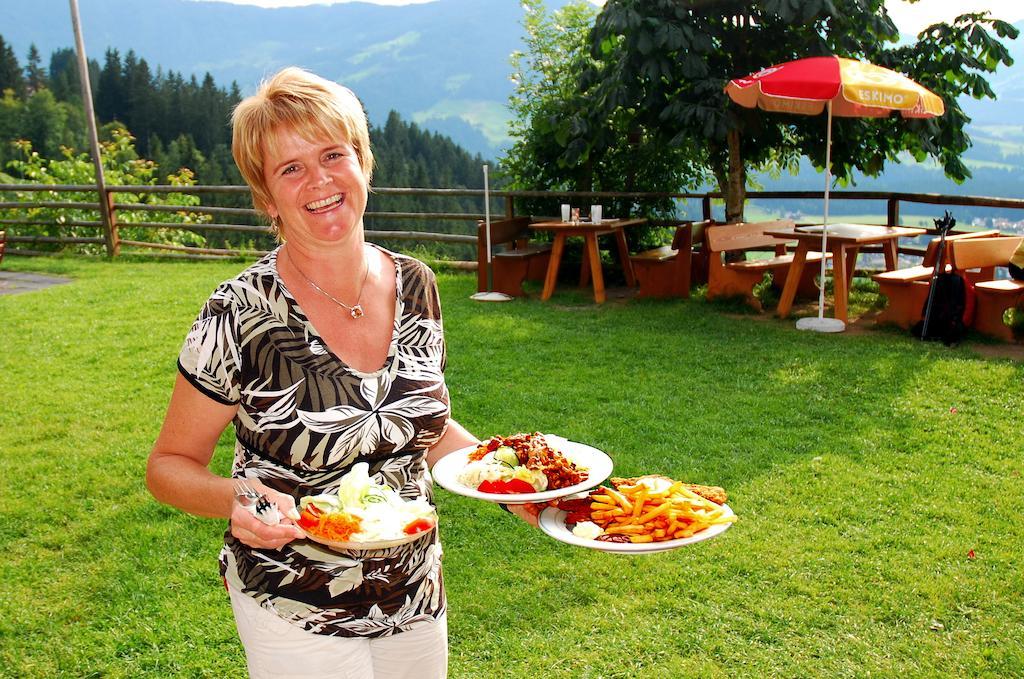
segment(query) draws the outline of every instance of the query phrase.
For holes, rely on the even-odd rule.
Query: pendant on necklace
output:
[[[364,313],[363,309],[360,304],[355,304],[350,310],[350,314],[353,319],[359,319],[363,317]]]

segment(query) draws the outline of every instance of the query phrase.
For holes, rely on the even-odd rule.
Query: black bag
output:
[[[923,337],[924,319],[913,326],[911,331],[914,336],[924,340],[938,340],[949,346],[956,346],[963,338],[973,310],[971,306],[971,287],[964,277],[956,273],[949,272],[937,274],[932,283],[934,289],[931,294],[931,308],[929,316],[927,299],[922,310],[922,317],[928,317],[928,331]]]

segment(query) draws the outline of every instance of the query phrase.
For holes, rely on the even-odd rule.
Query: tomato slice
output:
[[[406,525],[403,530],[406,534],[410,535],[426,531],[432,529],[434,526],[434,522],[425,518],[418,518]]]
[[[477,489],[481,492],[496,494],[515,494],[532,493],[536,492],[533,486],[527,482],[520,479],[512,479],[507,481],[499,480],[494,481],[486,480],[480,483]]]
[[[503,492],[510,493],[520,494],[527,493],[532,493],[536,492],[535,488],[529,483],[520,479],[512,479],[505,482],[507,490]]]
[[[477,489],[478,491],[486,493],[500,493],[499,486],[497,481],[483,480],[479,485]]]
[[[320,521],[317,515],[323,514],[312,505],[308,505],[301,513],[299,518],[296,523],[301,528],[305,530],[313,528],[319,525]]]

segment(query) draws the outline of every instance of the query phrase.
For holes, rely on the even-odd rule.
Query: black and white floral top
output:
[[[446,355],[436,281],[430,269],[416,259],[385,251],[396,264],[395,323],[388,355],[382,368],[368,374],[349,367],[328,349],[277,273],[277,249],[215,290],[190,330],[179,357],[179,370],[198,389],[219,402],[239,406],[234,421],[237,441],[232,475],[256,477],[270,487],[298,498],[335,489],[338,481],[356,462],[368,462],[371,477],[400,490],[402,497],[433,496],[425,452],[442,436],[450,409],[444,373]],[[226,581],[284,619],[313,633],[351,637],[381,637],[402,631],[418,621],[439,617],[447,608],[441,574],[441,547],[436,531],[407,545],[367,552],[333,552],[310,541],[294,541],[280,550],[250,549],[227,532],[219,563]]]

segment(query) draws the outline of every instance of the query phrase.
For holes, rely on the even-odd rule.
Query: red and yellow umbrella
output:
[[[772,112],[814,115],[827,111],[826,156],[826,179],[824,195],[824,225],[822,229],[822,252],[826,252],[831,178],[831,121],[833,116],[850,117],[888,117],[894,110],[908,118],[928,118],[943,115],[945,108],[942,99],[930,91],[902,74],[867,62],[832,56],[805,58],[769,67],[743,78],[731,80],[724,90],[733,101],[747,108],[757,107]],[[824,296],[822,284],[817,322],[798,323],[798,327],[830,331],[842,330],[845,324],[835,319],[823,319]],[[822,258],[821,277],[824,281],[826,258]]]
[[[770,67],[746,77],[730,80],[725,90],[733,101],[748,108],[759,107],[767,111],[811,115],[821,114],[830,105],[832,116],[849,117],[885,117],[897,110],[905,117],[926,118],[944,114],[944,103],[940,97],[900,73],[866,62],[832,56],[801,59]]]

